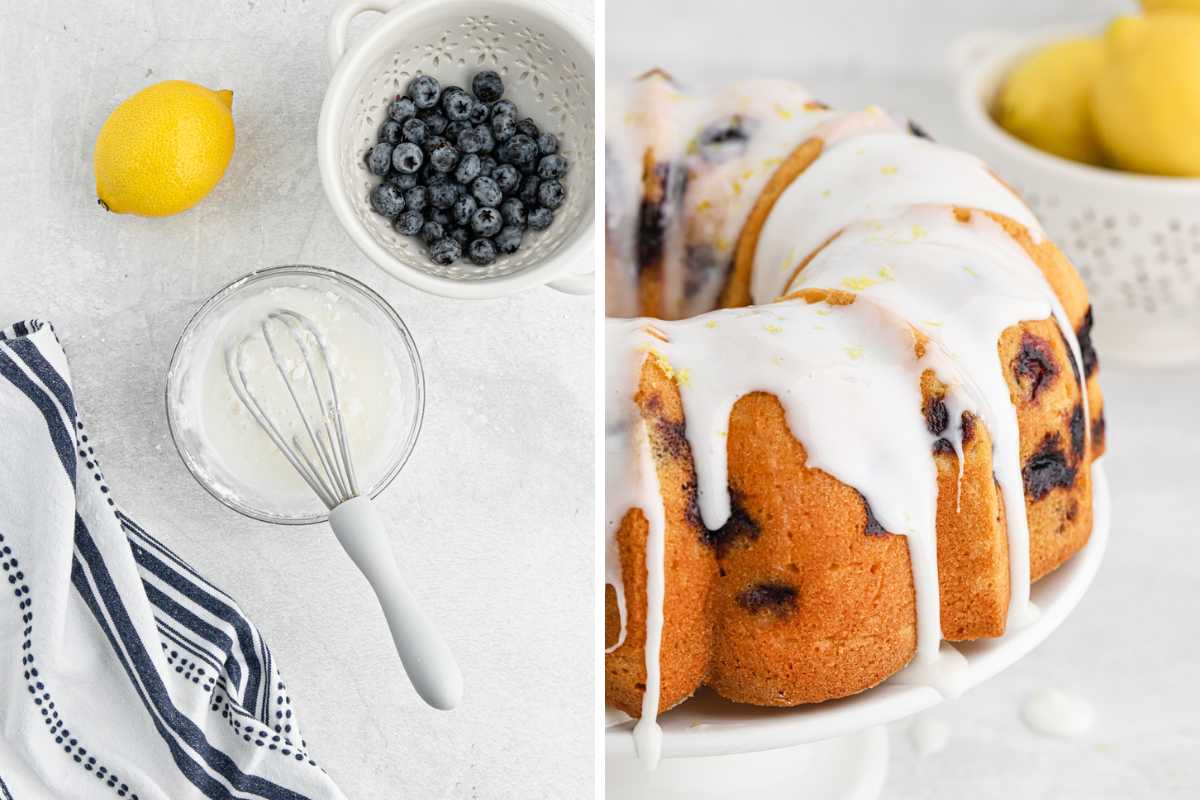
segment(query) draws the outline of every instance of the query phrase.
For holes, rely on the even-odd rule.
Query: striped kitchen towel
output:
[[[262,635],[227,594],[209,583],[117,506],[75,403],[66,358],[50,324],[30,320],[0,333],[0,800],[40,798],[109,798],[180,800],[187,798],[340,798],[345,797],[309,755],[286,690]]]

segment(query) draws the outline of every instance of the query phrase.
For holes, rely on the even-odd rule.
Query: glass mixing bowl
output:
[[[219,334],[228,314],[247,300],[276,287],[330,292],[353,301],[354,309],[371,328],[370,350],[392,361],[398,385],[396,406],[389,410],[397,419],[385,433],[391,440],[373,468],[355,463],[363,493],[373,498],[391,483],[411,454],[421,427],[424,409],[424,377],[417,346],[402,319],[386,301],[363,283],[336,271],[314,266],[281,266],[251,273],[229,284],[205,302],[186,325],[175,348],[166,380],[166,405],[168,425],[178,454],[192,475],[209,493],[236,512],[261,521],[286,524],[308,524],[326,521],[329,512],[311,490],[304,493],[303,500],[284,504],[272,500],[226,466],[206,441],[203,426],[194,422],[203,416],[194,381],[210,380],[212,348],[223,346]],[[264,437],[262,447],[273,447]]]

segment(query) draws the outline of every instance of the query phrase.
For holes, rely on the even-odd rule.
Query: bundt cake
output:
[[[1034,617],[1029,586],[1085,546],[1092,527],[1091,462],[1102,453],[1104,427],[1088,296],[1080,278],[1019,197],[978,159],[932,142],[917,126],[874,107],[848,113],[832,111],[794,84],[779,81],[743,82],[704,96],[687,95],[658,71],[610,91],[606,148],[606,512],[607,516],[606,691],[609,704],[639,719],[634,731],[641,757],[654,761],[659,747],[656,716],[706,686],[732,701],[772,706],[822,702],[866,690],[911,665],[906,676],[936,685],[954,652],[941,641],[996,637]]]

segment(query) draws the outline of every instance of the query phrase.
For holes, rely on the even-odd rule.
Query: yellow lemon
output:
[[[1101,163],[1102,152],[1093,131],[1089,101],[1092,85],[1105,62],[1105,46],[1101,39],[1079,38],[1055,43],[1040,49],[1017,66],[1008,77],[1000,93],[995,110],[997,122],[1012,134],[1039,149],[1073,160],[1093,164]]]
[[[1176,12],[1162,12],[1146,17],[1127,17],[1114,20],[1106,33],[1108,62],[1092,89],[1093,118],[1099,139],[1114,166],[1126,170],[1163,175],[1200,176],[1200,15]]]
[[[1181,11],[1200,12],[1200,0],[1141,0],[1141,6],[1146,13],[1150,13],[1164,10],[1171,11]]]
[[[227,90],[214,91],[190,82],[170,80],[147,87],[120,104],[105,121],[96,140],[94,159],[97,198],[109,211],[147,216],[164,216],[184,211],[199,202],[221,179],[234,151],[235,133],[231,110],[233,93]]]

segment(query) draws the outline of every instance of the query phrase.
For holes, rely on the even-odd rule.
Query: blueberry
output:
[[[440,83],[430,75],[421,75],[412,79],[408,85],[407,94],[418,109],[427,109],[436,105],[440,96]]]
[[[537,197],[540,180],[536,175],[525,176],[522,182],[521,187],[517,195],[527,207],[533,207],[537,205]]]
[[[747,120],[740,115],[733,115],[713,122],[700,133],[696,140],[698,152],[704,160],[713,163],[719,163],[741,155],[746,149],[753,131]]]
[[[390,218],[395,218],[404,210],[405,202],[403,191],[393,183],[383,182],[376,186],[370,194],[370,204],[377,213]]]
[[[501,161],[519,166],[533,164],[537,157],[538,152],[535,140],[526,134],[519,132],[501,145],[498,155]]]
[[[551,133],[543,133],[536,138],[539,151],[542,155],[549,155],[557,153],[559,148],[559,143],[557,137]]]
[[[450,237],[456,241],[462,248],[466,248],[471,238],[470,233],[465,227],[454,227],[450,232]]]
[[[527,136],[536,141],[540,134],[540,130],[536,124],[529,118],[524,118],[517,123],[518,132]]]
[[[460,133],[457,139],[458,147],[465,153],[477,153],[483,149],[484,140],[480,132],[481,128],[468,128]]]
[[[412,99],[408,97],[397,97],[389,106],[388,111],[388,115],[393,122],[402,123],[409,119],[414,117],[416,113],[416,107]]]
[[[518,112],[517,106],[511,101],[507,99],[502,99],[492,104],[491,113],[493,119],[498,115],[507,115],[511,116],[515,119]]]
[[[453,219],[456,224],[461,226],[468,225],[472,216],[479,206],[473,195],[463,195],[458,197],[453,206]]]
[[[433,208],[429,214],[429,219],[439,224],[445,229],[449,229],[453,221],[453,217],[450,211],[445,209]]]
[[[400,188],[406,191],[415,187],[418,182],[418,176],[414,173],[393,171],[389,176],[388,180],[396,185]],[[406,205],[408,201],[406,197]]]
[[[480,175],[481,167],[481,159],[479,155],[473,153],[469,153],[461,158],[454,174],[455,179],[460,183],[468,184]]]
[[[515,118],[509,114],[497,114],[492,116],[491,127],[495,140],[499,142],[504,142],[510,139],[516,132],[516,127]]]
[[[539,204],[552,210],[559,208],[565,200],[566,196],[566,190],[562,183],[556,179],[543,180],[537,190],[537,197]]]
[[[521,227],[525,227],[527,220],[527,213],[524,205],[518,198],[508,198],[503,201],[500,206],[501,215],[506,225]]]
[[[449,141],[457,142],[458,138],[463,132],[472,128],[470,121],[454,121],[449,124],[443,134]]]
[[[481,206],[498,207],[502,201],[503,197],[501,190],[497,183],[493,178],[487,177],[478,177],[471,183],[471,191],[474,196]]]
[[[552,154],[542,157],[538,164],[537,171],[538,176],[543,179],[547,179],[560,178],[566,174],[570,163],[563,156]]]
[[[500,231],[503,225],[502,217],[498,209],[484,206],[477,209],[470,219],[470,228],[478,235],[484,237],[492,237]]]
[[[473,124],[481,124],[487,121],[490,115],[490,108],[485,102],[476,101],[473,105],[468,119]]]
[[[472,91],[478,99],[486,103],[492,103],[500,100],[504,90],[502,79],[496,71],[486,70],[476,74],[472,81]]]
[[[509,164],[500,164],[494,170],[492,176],[503,194],[507,195],[512,193],[520,184],[521,177],[517,168]]]
[[[453,206],[458,197],[458,191],[455,184],[447,180],[440,181],[431,181],[428,186],[429,198],[430,203],[433,207],[441,209],[448,209]]]
[[[468,254],[471,262],[479,266],[486,266],[492,263],[496,257],[496,248],[492,240],[485,238],[479,238],[471,241],[468,247]]]
[[[403,173],[415,173],[421,166],[424,160],[424,155],[418,145],[410,142],[405,142],[395,147],[392,153],[392,163],[394,168]]]
[[[434,169],[444,173],[453,171],[459,159],[459,153],[458,149],[448,142],[439,142],[431,146],[429,155],[431,164]]]
[[[547,229],[553,221],[553,211],[544,207],[538,207],[528,213],[527,218],[528,227],[533,230],[541,231]]]
[[[484,123],[476,126],[474,129],[482,141],[482,144],[480,152],[485,153],[489,153],[493,151],[495,146],[495,140],[491,128],[488,124]]]
[[[424,223],[421,229],[420,234],[421,238],[428,244],[444,237],[444,229],[442,225],[435,221],[431,220]]]
[[[402,130],[402,137],[404,142],[410,142],[419,146],[425,144],[429,135],[428,128],[424,121],[414,117],[403,123]]]
[[[393,146],[385,142],[378,142],[367,152],[366,161],[369,170],[373,175],[382,176],[386,175],[391,167],[392,154]]]
[[[400,214],[396,219],[394,223],[394,227],[399,233],[410,236],[415,236],[420,232],[425,222],[423,215],[420,211],[409,209]]]
[[[398,144],[401,141],[402,127],[400,123],[390,119],[381,126],[378,137],[379,141],[386,142],[392,145]]]
[[[497,161],[493,158],[489,156],[483,156],[480,160],[480,168],[479,175],[488,176],[492,176],[493,172],[497,166]]]
[[[442,106],[446,116],[452,121],[467,121],[474,103],[473,99],[464,91],[457,89],[449,89],[443,93]]]
[[[442,135],[448,124],[448,120],[444,115],[434,110],[422,111],[418,118],[425,122],[427,128],[429,133],[435,135]]]
[[[414,185],[405,192],[405,203],[407,208],[411,210],[422,211],[425,209],[428,203],[428,189],[424,186]]]
[[[447,266],[452,264],[460,258],[462,254],[462,248],[459,242],[452,238],[447,236],[434,241],[430,245],[430,257],[437,265]]]
[[[502,230],[496,235],[494,239],[497,250],[502,254],[511,254],[517,251],[521,244],[523,236],[523,230],[518,227],[509,225],[502,228]]]

